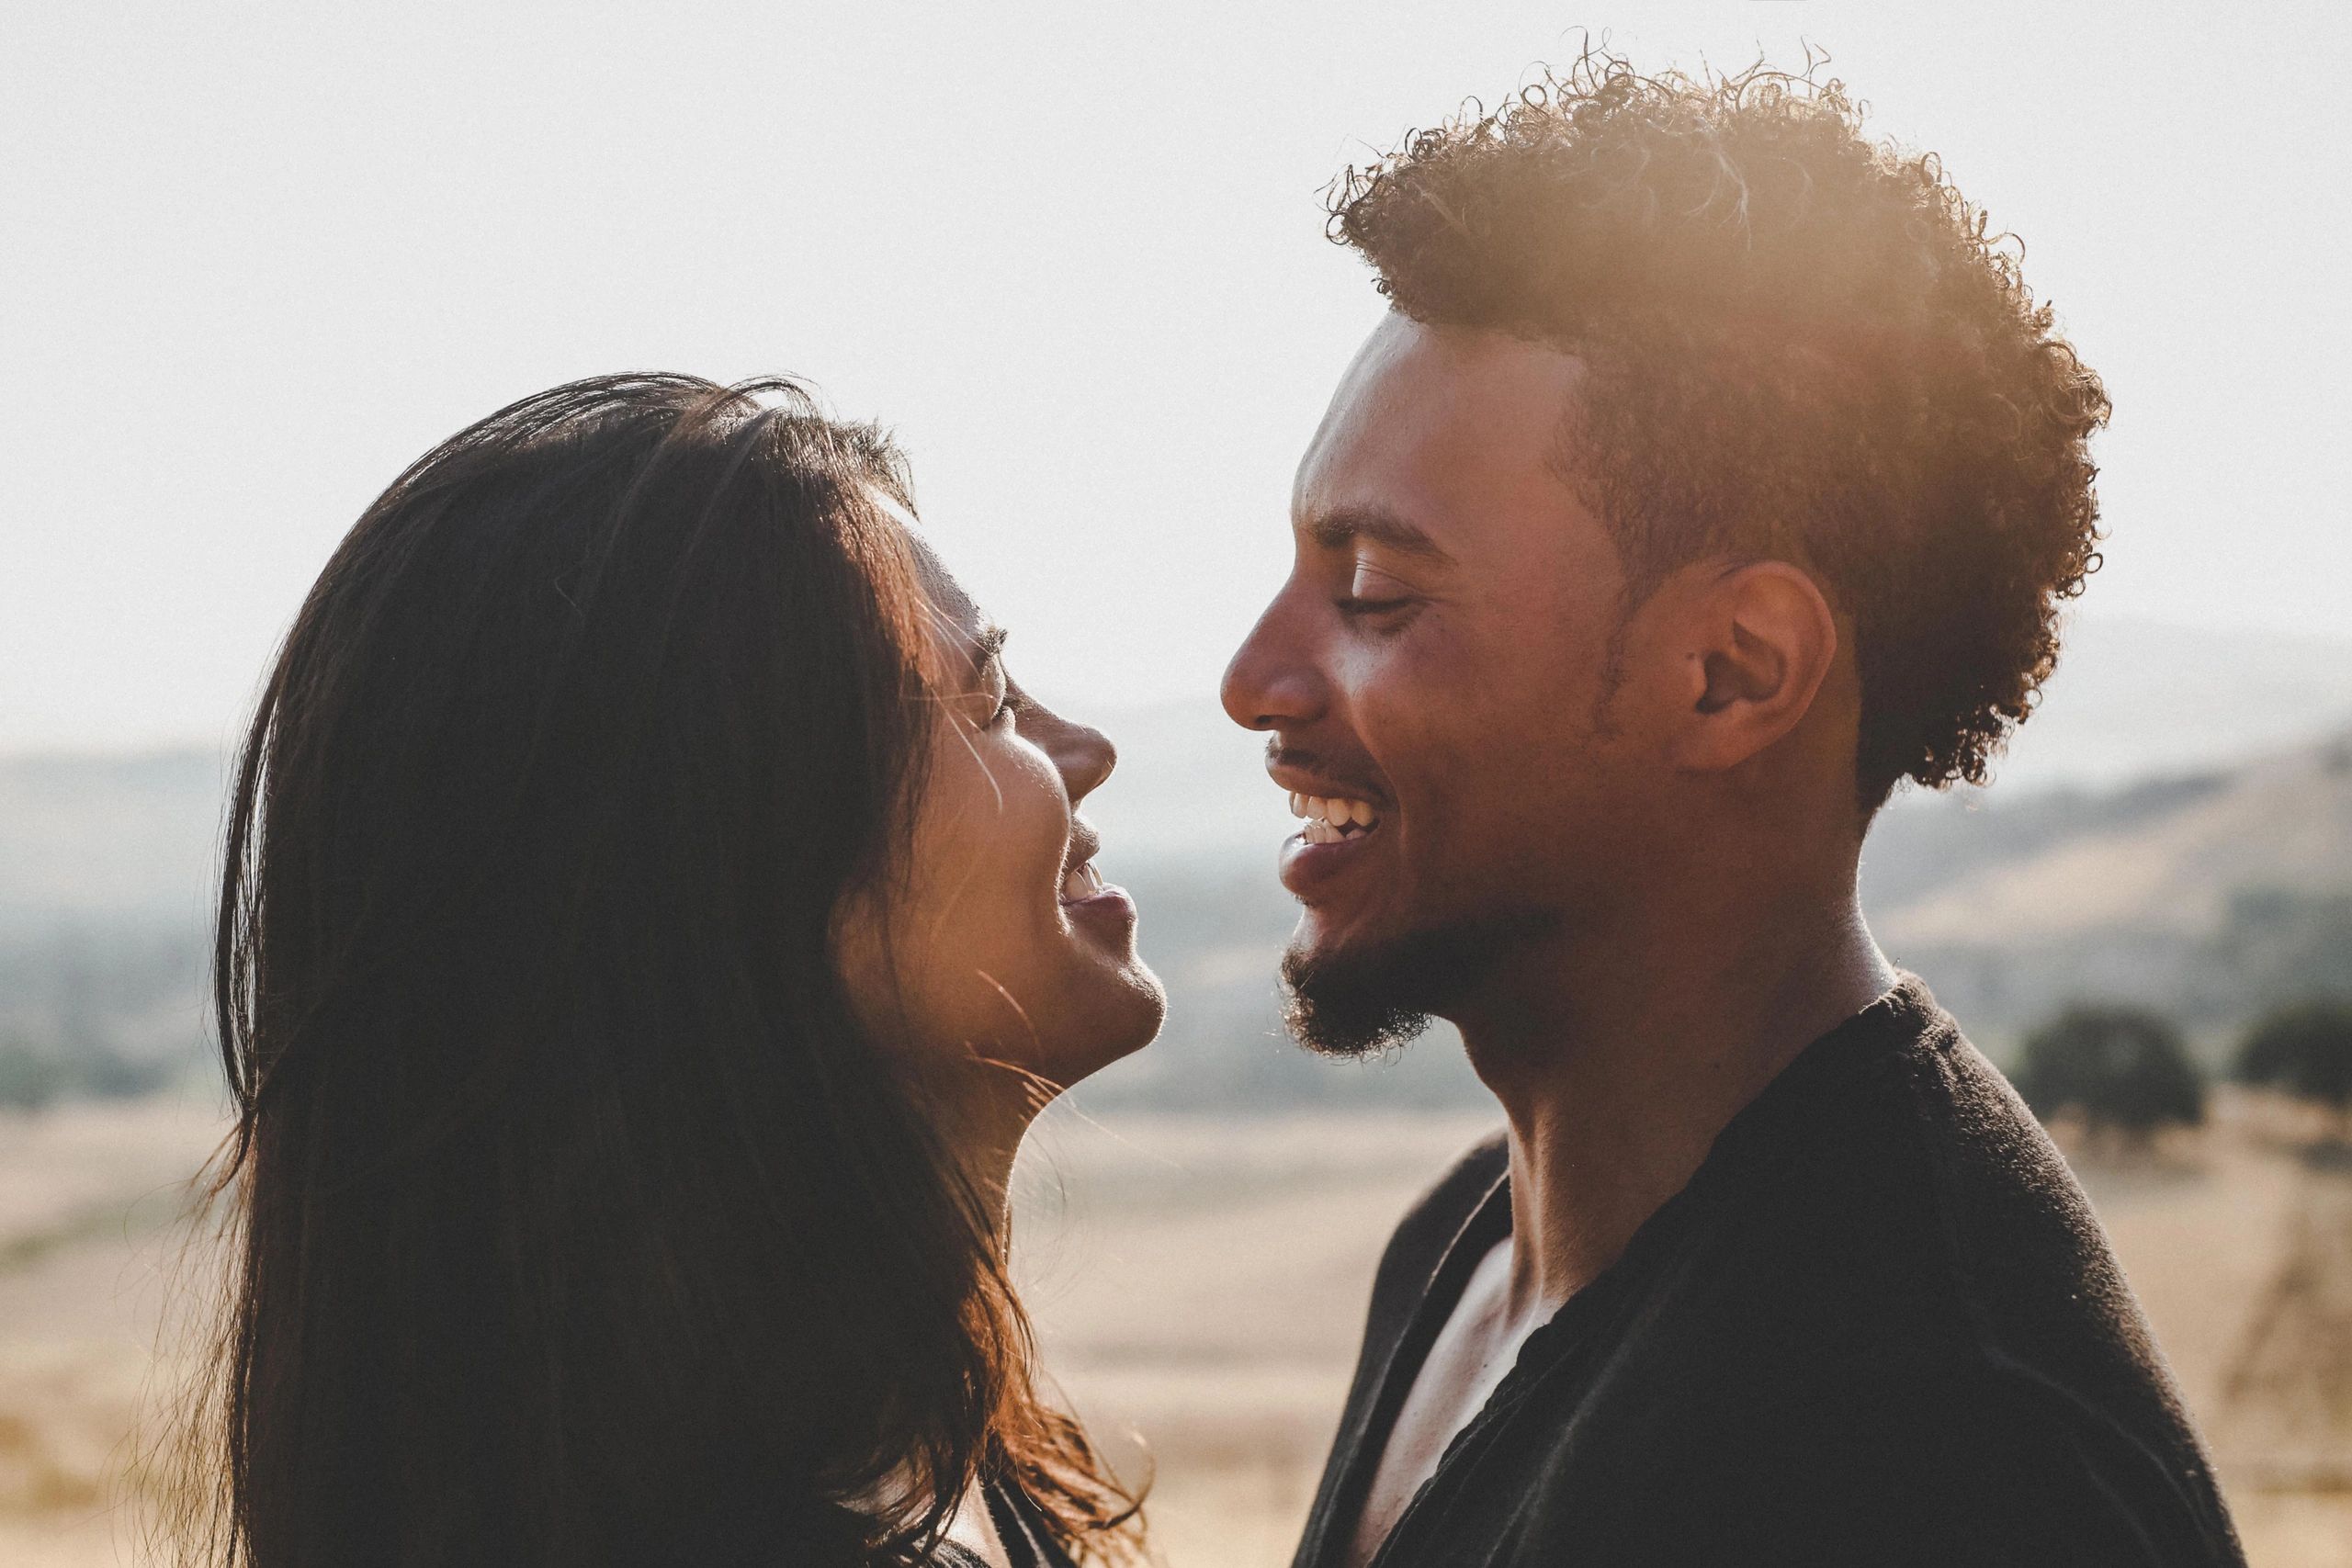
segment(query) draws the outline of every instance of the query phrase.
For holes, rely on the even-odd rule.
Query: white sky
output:
[[[1358,264],[1322,239],[1317,191],[1342,166],[1477,94],[1491,101],[1589,25],[1642,64],[1796,61],[1801,35],[1826,48],[1883,134],[1940,151],[1963,189],[2029,242],[2028,274],[2108,380],[2120,412],[2100,452],[2113,541],[2088,604],[2193,626],[2352,633],[2344,234],[2352,149],[2338,111],[2352,7],[1714,0],[1603,6],[1297,0],[1228,6],[856,4],[202,5],[12,6],[0,49],[0,750],[218,739],[234,726],[275,641],[335,540],[379,487],[432,442],[512,398],[578,375],[624,368],[806,375],[844,412],[883,417],[910,446],[927,521],[978,596],[1012,627],[1015,671],[1065,701],[1208,696],[1223,660],[1283,570],[1288,477],[1337,372],[1381,308]]]

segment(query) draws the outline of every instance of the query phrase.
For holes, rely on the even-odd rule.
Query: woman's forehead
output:
[[[907,507],[877,487],[869,491],[876,506],[900,526],[910,541],[920,582],[933,609],[938,630],[969,646],[977,645],[995,629],[991,621],[960,584],[933,546],[920,522]]]

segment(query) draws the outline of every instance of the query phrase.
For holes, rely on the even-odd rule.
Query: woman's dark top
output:
[[[2081,1190],[2027,1110],[1915,978],[1813,1044],[1725,1129],[1692,1181],[1644,1224],[1617,1262],[1533,1333],[1488,1404],[1453,1440],[1374,1560],[1382,1568],[1584,1564],[2030,1565],[2033,1568],[2243,1564],[2225,1507],[2163,1363]],[[1402,1222],[1379,1268],[1355,1382],[1294,1568],[1343,1564],[1380,1451],[1423,1359],[1478,1260],[1510,1230],[1505,1150],[1498,1138],[1474,1152]]]
[[[1076,1568],[1072,1561],[1046,1534],[1030,1500],[1017,1489],[990,1482],[984,1489],[984,1499],[1011,1568]],[[935,1557],[940,1568],[989,1568],[981,1558],[962,1546],[944,1542]]]

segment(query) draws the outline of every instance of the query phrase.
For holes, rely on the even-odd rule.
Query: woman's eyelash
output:
[[[1397,610],[1405,607],[1412,602],[1408,597],[1372,598],[1347,595],[1335,600],[1335,606],[1341,615],[1349,616],[1365,616]]]
[[[996,694],[996,700],[987,721],[987,728],[993,728],[1012,713],[1015,705],[1014,688],[1001,665],[992,659],[983,671],[985,688],[988,677],[992,677]]]

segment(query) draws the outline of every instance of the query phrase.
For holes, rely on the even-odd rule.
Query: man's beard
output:
[[[1426,1030],[1432,1019],[1472,992],[1512,946],[1550,922],[1532,913],[1516,912],[1459,922],[1319,954],[1295,946],[1283,954],[1281,968],[1284,1023],[1297,1043],[1317,1055],[1351,1059],[1401,1048]]]

